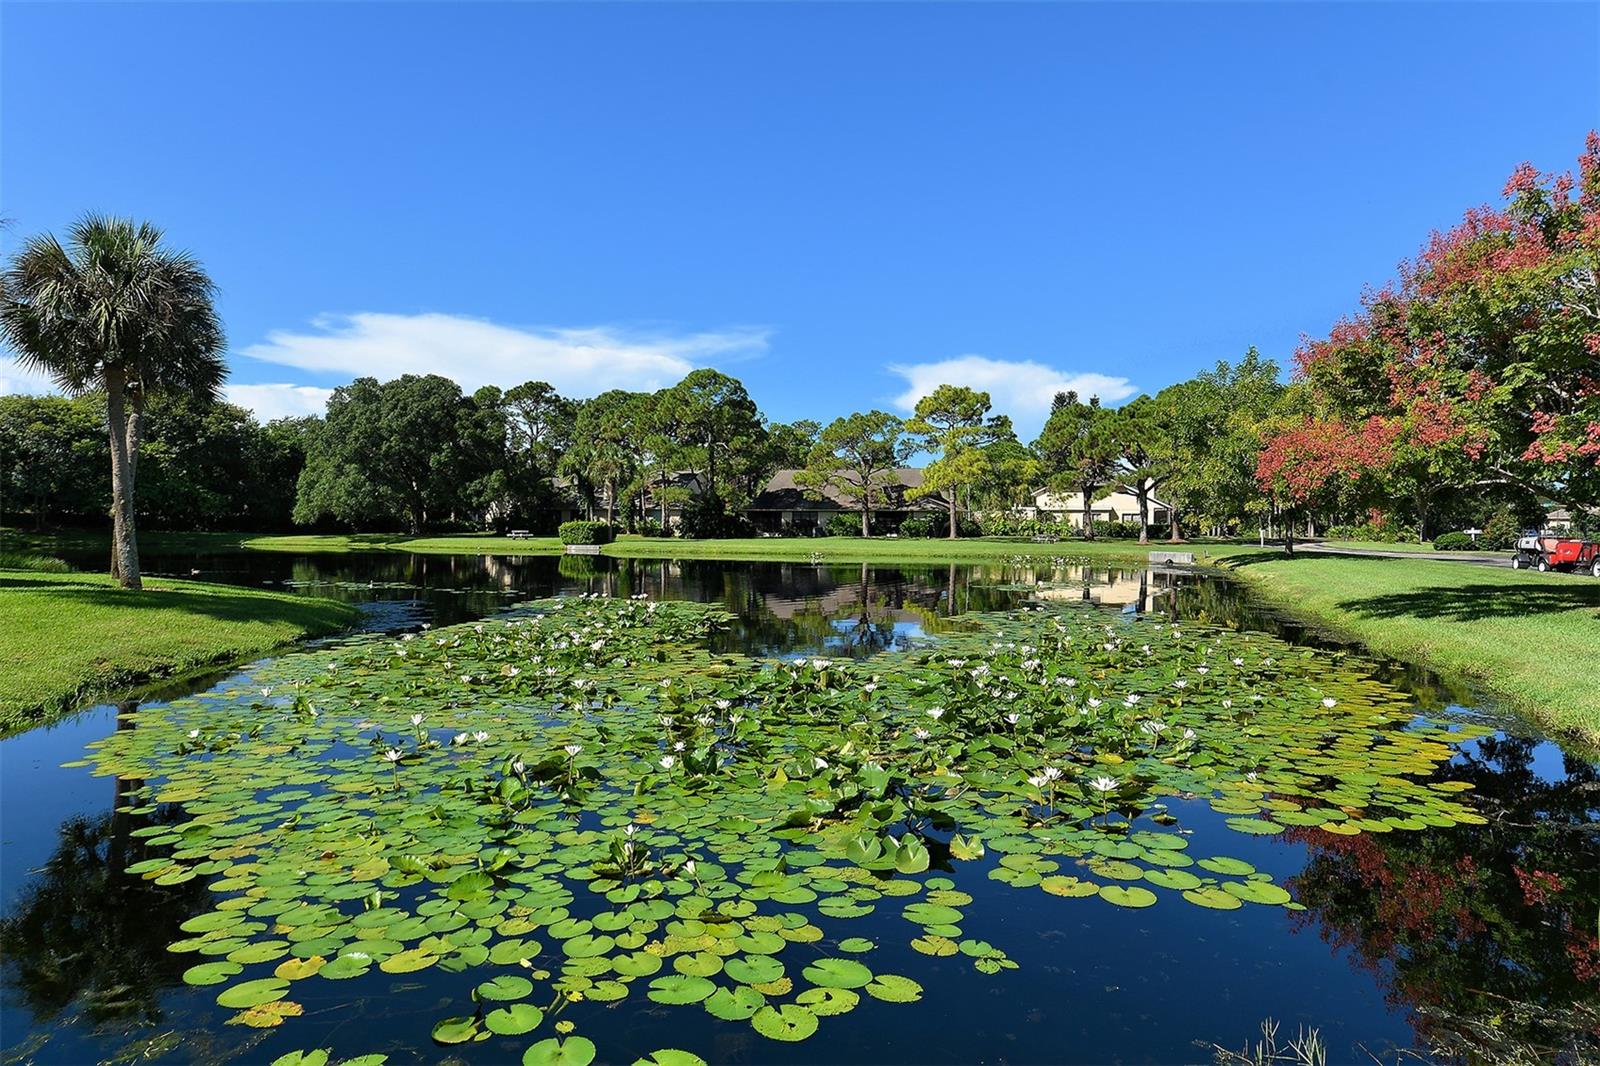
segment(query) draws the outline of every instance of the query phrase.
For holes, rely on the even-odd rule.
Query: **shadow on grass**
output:
[[[24,580],[0,577],[0,591],[11,590],[41,593],[55,607],[132,612],[151,610],[169,610],[225,622],[286,623],[323,630],[350,622],[342,610],[331,609],[326,602],[243,594],[219,586],[217,591],[172,590],[156,588],[133,592],[114,588],[87,586],[80,581],[54,580],[46,576]]]
[[[1494,584],[1473,584],[1451,587],[1434,587],[1342,601],[1338,605],[1340,609],[1369,618],[1383,619],[1408,617],[1459,622],[1499,619],[1600,608],[1600,583],[1584,584],[1575,581],[1570,587],[1551,585],[1516,587]]]

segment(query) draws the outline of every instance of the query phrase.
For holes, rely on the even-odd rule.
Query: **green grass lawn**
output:
[[[1266,599],[1292,615],[1354,639],[1379,654],[1418,663],[1476,682],[1482,690],[1532,718],[1553,733],[1600,746],[1600,580],[1573,575],[1543,575],[1484,567],[1435,565],[1421,560],[1301,555],[1291,559],[1281,556],[1233,559],[1231,566]]]
[[[150,680],[174,676],[259,653],[304,636],[333,632],[351,624],[359,613],[354,607],[328,600],[209,584],[164,579],[148,581],[143,592],[120,590],[104,575],[0,569],[0,715],[0,737],[35,725],[92,697],[117,695]]]

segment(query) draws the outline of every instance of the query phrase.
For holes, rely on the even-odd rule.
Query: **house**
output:
[[[840,514],[859,514],[861,508],[856,500],[845,497],[832,487],[815,492],[802,487],[795,480],[797,469],[783,469],[776,472],[763,489],[745,509],[744,513],[759,532],[772,533],[787,531],[808,534],[824,531],[831,517]],[[885,487],[885,502],[873,509],[874,519],[881,515],[886,525],[896,525],[911,513],[945,513],[948,504],[936,496],[907,500],[906,493],[922,484],[924,473],[921,468],[901,467],[894,472],[894,480]]]
[[[1567,533],[1571,531],[1573,520],[1572,512],[1568,508],[1558,507],[1547,511],[1545,518],[1545,528],[1552,533]]]
[[[1083,500],[1081,492],[1062,493],[1046,488],[1039,488],[1032,493],[1032,505],[1019,508],[1019,514],[1023,517],[1058,521],[1080,529],[1083,524]],[[1139,522],[1139,500],[1131,487],[1118,484],[1110,492],[1091,501],[1091,515],[1094,522]],[[1171,506],[1151,492],[1148,496],[1148,519],[1151,524],[1163,525],[1171,521]]]

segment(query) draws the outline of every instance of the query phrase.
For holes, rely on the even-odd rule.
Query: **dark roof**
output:
[[[762,491],[746,507],[746,511],[855,511],[859,509],[857,503],[840,495],[836,489],[827,487],[820,490],[821,498],[796,483],[797,469],[784,469],[776,472]],[[943,510],[946,505],[940,499],[930,496],[908,501],[904,497],[905,491],[923,484],[924,472],[921,468],[901,467],[896,472],[895,482],[885,487],[886,501],[873,510]]]

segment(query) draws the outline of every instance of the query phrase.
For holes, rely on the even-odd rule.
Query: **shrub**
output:
[[[845,512],[839,512],[830,516],[825,525],[826,535],[831,536],[847,537],[860,535],[860,514]]]
[[[613,531],[605,521],[573,520],[561,524],[558,529],[558,536],[563,544],[593,545],[610,543],[613,538]]]
[[[0,551],[0,569],[53,573],[66,573],[70,571],[68,564],[61,559],[37,554],[4,551]]]
[[[640,520],[637,531],[639,536],[650,538],[661,538],[670,537],[674,534],[671,529],[664,526],[658,521],[649,518]]]
[[[729,511],[720,497],[707,495],[694,498],[685,505],[680,528],[683,537],[693,539],[714,539],[743,537],[753,535],[754,529],[747,519],[737,513]]]
[[[1394,543],[1415,541],[1417,537],[1416,529],[1390,519],[1382,522],[1370,521],[1359,524],[1338,524],[1330,526],[1323,532],[1328,539],[1364,541],[1382,543]]]
[[[1476,547],[1471,538],[1465,532],[1455,531],[1442,534],[1433,540],[1433,548],[1437,551],[1457,551],[1470,550]]]
[[[1507,508],[1496,512],[1485,524],[1483,533],[1479,539],[1479,546],[1487,550],[1506,550],[1514,547],[1520,536],[1521,524],[1512,510]]]
[[[1139,534],[1139,526],[1137,522],[1120,521],[1116,522],[1100,520],[1094,522],[1094,533],[1097,538],[1122,539],[1136,539]]]
[[[934,522],[930,517],[923,515],[914,515],[905,519],[901,524],[898,531],[898,535],[903,538],[930,538],[938,535]]]

